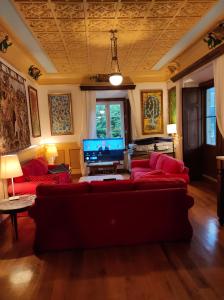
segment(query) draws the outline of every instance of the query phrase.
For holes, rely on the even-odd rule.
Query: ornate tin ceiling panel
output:
[[[200,0],[108,0],[83,0],[13,0],[14,4],[34,36],[51,59],[59,73],[67,74],[75,72],[80,79],[84,76],[99,73],[97,72],[105,73],[110,72],[110,63],[111,59],[110,48],[110,37],[109,30],[114,29],[118,29],[118,55],[122,73],[127,72],[128,77],[139,72],[144,77],[169,49],[171,49],[179,39],[199,21],[217,1],[213,0],[204,1]]]

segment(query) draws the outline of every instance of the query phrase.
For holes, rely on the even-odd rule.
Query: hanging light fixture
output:
[[[116,32],[117,34],[117,30],[110,30],[111,36],[111,53],[112,57],[111,66],[111,72],[109,76],[109,80],[112,85],[117,86],[121,84],[123,80],[123,77],[120,71],[120,70],[117,53],[117,38],[115,35]]]

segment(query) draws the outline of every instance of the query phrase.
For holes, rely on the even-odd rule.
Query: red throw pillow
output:
[[[48,164],[47,160],[43,157],[38,157],[37,159],[42,165],[45,171],[46,174],[48,171]]]
[[[48,170],[44,164],[43,162],[38,159],[33,159],[25,163],[22,167],[22,169],[24,176],[41,176],[47,174]]]
[[[156,169],[163,170],[164,172],[171,173],[182,173],[184,169],[184,165],[182,161],[176,159],[166,155],[161,155],[158,160],[156,165]]]
[[[58,177],[54,175],[50,174],[46,174],[48,175],[31,176],[27,176],[27,181],[37,182],[44,183],[59,183],[58,181]]]
[[[150,154],[149,161],[149,167],[153,169],[157,168],[156,167],[157,162],[159,157],[160,157],[161,153],[157,152],[153,152]]]

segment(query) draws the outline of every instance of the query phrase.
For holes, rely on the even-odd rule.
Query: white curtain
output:
[[[95,138],[96,136],[96,92],[94,91],[83,91],[85,92],[81,92],[80,107],[79,112],[80,110],[80,125],[79,123],[80,131],[80,145],[81,149],[80,154],[80,160],[82,176],[87,174],[87,169],[84,163],[82,144],[82,139]]]
[[[224,136],[224,54],[213,61],[214,84],[215,88],[216,98],[216,115],[218,127],[223,138]]]
[[[139,128],[140,120],[138,120],[138,112],[136,103],[138,103],[137,100],[138,99],[135,99],[134,91],[132,90],[128,90],[128,96],[130,104],[131,110],[131,114],[132,132],[132,138],[135,139],[139,138],[140,136],[140,132]]]

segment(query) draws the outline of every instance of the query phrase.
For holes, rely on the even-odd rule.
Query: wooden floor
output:
[[[195,204],[190,213],[190,217],[194,230],[194,235],[191,243],[166,243],[142,245],[131,247],[118,247],[94,250],[80,250],[45,254],[38,257],[32,252],[32,245],[34,226],[30,218],[19,218],[19,229],[20,239],[17,243],[12,241],[11,224],[7,221],[5,226],[0,229],[0,300],[33,299],[43,300],[47,299],[108,300],[158,300],[209,299],[224,299],[224,229],[219,226],[216,216],[216,201],[215,190],[203,183],[199,183],[189,186],[189,192],[195,197]]]

